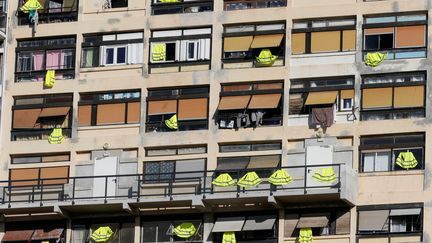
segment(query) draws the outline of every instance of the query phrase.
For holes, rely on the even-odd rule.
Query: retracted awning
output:
[[[284,34],[272,34],[268,35],[255,35],[251,45],[251,48],[262,48],[279,47],[281,44]]]
[[[241,96],[227,96],[221,97],[221,98],[218,109],[221,110],[228,110],[245,109],[248,105],[249,101],[251,97],[250,95],[245,95]]]
[[[273,227],[276,221],[276,216],[274,215],[262,215],[258,216],[250,216],[246,221],[243,227],[242,231],[246,231],[263,230],[271,230]]]
[[[41,229],[37,229],[35,230],[33,235],[31,238],[31,240],[45,240],[54,239],[58,239],[60,238],[62,234],[64,229],[62,228],[58,228],[56,229],[47,230]]]
[[[2,242],[7,242],[24,241],[30,241],[33,234],[34,230],[17,230],[15,231],[6,231],[2,239]]]
[[[280,100],[282,96],[281,94],[256,94],[258,95],[253,95],[249,104],[248,109],[273,109],[278,107]]]
[[[390,216],[397,216],[414,215],[419,215],[421,212],[421,208],[410,208],[408,209],[392,209],[390,212]]]
[[[305,103],[305,105],[315,105],[326,104],[330,104],[334,103],[337,97],[338,92],[336,91],[325,91],[321,92],[311,92],[309,93]]]
[[[39,116],[40,117],[48,117],[61,116],[65,116],[69,113],[70,107],[51,107],[49,108],[43,108]]]
[[[212,230],[213,234],[215,232],[234,232],[241,231],[245,222],[245,217],[220,217],[222,218],[217,218],[217,219]]]
[[[306,228],[321,227],[325,227],[328,225],[329,219],[329,215],[327,214],[302,214],[297,225],[297,228]]]

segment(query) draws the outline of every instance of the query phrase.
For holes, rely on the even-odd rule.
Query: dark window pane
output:
[[[380,40],[379,45],[380,45],[379,49],[392,49],[393,47],[393,34],[383,34],[381,35],[380,36]]]
[[[117,48],[117,62],[118,64],[122,63],[126,63],[126,48],[124,47],[120,47],[122,48]]]
[[[368,50],[378,50],[379,46],[379,36],[377,35],[367,35],[369,36],[365,36],[365,49]]]
[[[176,43],[166,43],[166,61],[175,61],[176,57],[175,59],[176,53]]]
[[[114,49],[112,48],[107,48],[106,51],[106,64],[113,64],[114,62]]]

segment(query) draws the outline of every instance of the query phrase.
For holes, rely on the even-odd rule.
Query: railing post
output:
[[[141,183],[141,175],[142,177],[141,173],[139,176],[138,174],[137,187],[137,202],[141,201],[140,200]]]
[[[43,206],[43,194],[44,182],[43,184],[44,180],[42,178],[41,183],[42,181],[41,186],[41,191],[40,202],[40,206]]]
[[[304,170],[304,194],[307,194],[307,181],[308,167],[309,166],[305,165]]]
[[[206,197],[206,181],[207,181],[206,179],[207,175],[206,171],[204,171],[203,176],[203,185],[202,189],[203,193],[202,191],[203,195],[203,199],[207,198]]]
[[[76,204],[75,203],[75,189],[76,179],[74,176],[73,180],[72,184],[73,182],[72,189],[72,205]]]
[[[108,176],[105,176],[105,190],[104,199],[104,203],[107,203],[107,193],[108,187],[107,189],[108,185]]]
[[[172,197],[173,189],[172,191],[173,183],[173,175],[171,175],[171,177],[169,181],[168,190],[168,195],[170,198],[170,200],[173,200],[173,195]]]
[[[236,196],[238,199],[240,192],[240,187],[237,183],[236,187],[237,189]],[[240,178],[240,173],[241,172],[237,171],[237,182]]]

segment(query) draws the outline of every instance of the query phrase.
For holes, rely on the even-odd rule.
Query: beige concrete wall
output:
[[[361,61],[360,51],[362,46],[361,27],[363,15],[403,11],[428,11],[431,18],[431,6],[429,0],[396,0],[369,2],[350,0],[289,0],[287,8],[246,10],[223,12],[223,1],[215,1],[214,12],[155,16],[150,16],[150,0],[129,0],[129,8],[102,10],[98,0],[80,0],[78,22],[44,24],[38,25],[35,37],[44,37],[62,35],[77,35],[76,64],[76,79],[58,81],[53,89],[42,89],[42,83],[14,83],[15,55],[16,39],[31,38],[31,29],[27,26],[18,26],[15,14],[18,1],[9,1],[9,31],[6,62],[8,65],[6,71],[2,109],[1,147],[0,160],[0,179],[8,179],[8,168],[17,167],[10,165],[10,154],[71,151],[71,165],[77,163],[76,152],[102,149],[103,144],[108,143],[111,148],[138,148],[139,170],[146,159],[143,147],[151,146],[166,146],[192,144],[208,144],[207,160],[209,169],[215,168],[219,142],[277,140],[283,142],[282,161],[284,165],[290,165],[287,155],[288,141],[313,137],[313,131],[309,129],[306,123],[291,123],[288,114],[289,101],[288,94],[291,78],[299,78],[346,75],[354,75],[356,83],[356,105],[360,102],[359,92],[360,74],[425,70],[430,74],[430,62],[425,59],[387,61],[375,69],[367,67]],[[327,136],[353,137],[353,147],[358,148],[360,135],[426,131],[426,171],[417,173],[395,172],[359,176],[359,192],[357,200],[360,205],[417,202],[428,202],[432,193],[428,176],[432,149],[430,113],[430,84],[427,90],[427,118],[389,121],[347,122],[338,122],[328,129]],[[218,130],[212,118],[219,102],[220,83],[265,80],[283,80],[285,88],[284,103],[284,126],[243,129],[236,131]],[[23,95],[61,93],[70,92],[74,94],[74,119],[73,136],[60,145],[51,145],[44,141],[10,141],[11,119],[11,108],[14,96]],[[287,30],[285,66],[279,67],[260,68],[222,69],[221,57],[223,24],[281,20],[287,22]],[[146,110],[144,101],[148,88],[177,86],[180,85],[210,85],[209,130],[200,131],[161,133],[145,133],[144,123]],[[147,66],[150,29],[212,26],[212,48],[211,71],[149,74]],[[290,34],[293,19],[340,16],[357,15],[357,53],[331,55],[327,54],[306,55],[291,57]],[[118,89],[142,89],[142,120],[139,125],[109,126],[94,128],[77,128],[76,123],[78,101],[80,92],[111,90]],[[122,31],[144,31],[144,65],[121,66],[108,68],[79,69],[82,35],[88,33]],[[426,204],[424,223],[424,229],[431,234],[432,221],[430,204]],[[354,242],[355,228],[353,228],[350,239],[316,239],[322,242]],[[354,149],[354,169],[358,170],[358,150]],[[428,29],[428,36],[432,35],[432,28]],[[353,212],[352,223],[357,219]],[[431,44],[429,40],[429,56]]]

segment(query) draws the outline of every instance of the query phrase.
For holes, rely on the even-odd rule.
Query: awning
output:
[[[242,96],[227,96],[221,97],[221,99],[219,105],[218,110],[226,110],[245,109],[248,105],[249,101],[251,97],[250,95],[246,95]]]
[[[386,224],[389,214],[389,210],[376,210],[372,211],[360,211],[359,214],[359,223],[358,227],[359,231],[378,231],[383,230],[385,224]]]
[[[250,102],[249,103],[248,109],[273,109],[278,107],[280,100],[282,96],[281,94],[260,94],[256,95],[253,95]]]
[[[5,234],[2,239],[2,242],[6,242],[21,241],[30,241],[34,230],[17,230],[15,231],[6,231]]]
[[[326,104],[330,104],[334,103],[338,94],[338,92],[336,91],[325,91],[321,92],[311,92],[309,93],[305,103],[305,105],[315,105]]]
[[[245,222],[245,217],[220,217],[222,218],[217,218],[217,219],[212,230],[213,234],[215,232],[234,232],[241,231]]]
[[[390,212],[390,216],[397,216],[414,215],[419,215],[421,212],[421,208],[411,208],[409,209],[392,209]]]
[[[253,36],[242,36],[240,37],[225,37],[224,40],[224,52],[244,51],[248,51],[251,45],[253,38]]]
[[[297,228],[306,228],[321,227],[325,227],[328,225],[329,219],[330,214],[302,214],[297,225]]]
[[[54,239],[58,239],[60,238],[62,234],[64,229],[62,228],[57,228],[59,229],[55,229],[44,231],[46,230],[41,229],[37,229],[35,230],[33,235],[31,238],[31,240],[45,240]]]
[[[218,161],[216,170],[218,171],[237,170],[244,170],[249,163],[249,158],[247,157],[242,157],[234,158],[236,157],[232,158],[228,158],[225,160]]]
[[[276,216],[274,215],[265,215],[261,216],[252,216],[247,219],[243,227],[242,231],[246,231],[263,230],[271,230],[273,227],[276,221]]]
[[[22,110],[14,110],[13,115],[13,128],[34,128],[41,112],[41,109],[24,109]]]
[[[252,41],[251,48],[264,48],[275,47],[279,47],[284,36],[284,34],[273,34],[269,35],[258,35],[254,36],[253,43]]]
[[[53,107],[49,108],[43,108],[41,113],[40,113],[39,117],[48,117],[61,116],[65,116],[69,113],[70,107]]]
[[[277,167],[280,161],[280,156],[278,155],[269,155],[267,156],[255,156],[251,157],[249,164],[249,165],[246,167],[251,169],[256,168],[273,168]]]

